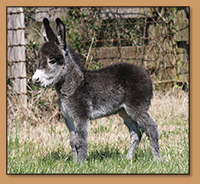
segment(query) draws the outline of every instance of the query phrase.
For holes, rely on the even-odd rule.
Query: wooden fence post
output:
[[[26,77],[26,66],[25,45],[25,30],[24,17],[23,8],[17,7],[8,7],[7,10],[7,59],[8,65],[7,72],[8,78],[11,82],[11,85],[13,90],[14,98],[16,99],[16,103],[20,103],[22,105],[27,106],[27,98]]]

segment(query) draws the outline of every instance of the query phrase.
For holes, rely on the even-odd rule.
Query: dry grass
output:
[[[70,155],[69,134],[63,119],[58,111],[58,107],[56,102],[57,96],[55,90],[51,89],[41,89],[37,92],[31,91],[29,93],[28,103],[27,108],[16,104],[13,97],[9,93],[8,98],[7,123],[7,134],[8,138],[7,141],[13,140],[18,136],[18,144],[21,145],[28,143],[34,144],[34,150],[31,151],[32,159],[54,152],[60,148],[64,148],[65,155]],[[189,128],[188,124],[189,116],[189,110],[188,93],[174,89],[164,95],[160,92],[155,92],[149,111],[153,119],[157,122],[159,130],[160,138],[159,142],[163,159],[169,161],[173,159],[172,154],[168,154],[173,150],[179,154],[183,151],[185,155],[185,149],[188,149],[188,143],[189,139],[188,134]],[[113,115],[111,116],[91,121],[89,136],[89,150],[91,150],[99,145],[108,145],[118,149],[121,154],[124,154],[125,150],[127,150],[129,145],[129,136],[128,129],[124,125],[122,119],[117,115]],[[19,155],[14,148],[7,153],[13,158]],[[140,144],[140,149],[143,150],[148,145],[144,144]],[[147,139],[144,135],[142,143]],[[23,147],[21,151],[23,153]]]

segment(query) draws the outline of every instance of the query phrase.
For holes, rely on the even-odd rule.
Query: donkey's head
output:
[[[65,29],[64,23],[58,18],[56,20],[57,25],[56,28],[56,36],[54,33],[51,28],[49,24],[49,20],[45,18],[43,20],[43,33],[44,39],[46,42],[40,48],[38,53],[39,65],[32,79],[33,84],[43,87],[49,87],[59,82],[62,78],[64,74],[65,70],[65,57],[68,53],[68,50],[66,42]]]

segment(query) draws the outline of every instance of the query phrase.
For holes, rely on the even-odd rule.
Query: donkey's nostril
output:
[[[39,78],[35,78],[33,77],[31,81],[33,84],[38,85],[40,84],[40,79]]]
[[[40,84],[40,79],[38,77],[35,81],[35,84],[38,85]]]

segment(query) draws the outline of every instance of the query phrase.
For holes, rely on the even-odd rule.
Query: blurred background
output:
[[[114,63],[123,62],[134,63],[145,69],[150,75],[153,81],[155,90],[167,91],[171,88],[175,86],[188,92],[189,86],[189,7],[22,7],[9,7],[7,10],[7,19],[8,73],[8,84],[19,94],[26,95],[29,89],[32,89],[32,85],[28,83],[28,79],[32,76],[37,67],[37,53],[39,48],[43,42],[42,33],[42,21],[44,17],[48,18],[51,22],[51,26],[55,31],[55,19],[60,16],[66,26],[67,43],[79,53],[82,63],[89,69],[94,70]]]

